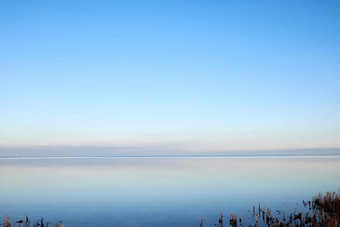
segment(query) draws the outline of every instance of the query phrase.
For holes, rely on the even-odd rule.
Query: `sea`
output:
[[[55,223],[60,222],[69,227],[88,226],[165,226],[200,226],[201,220],[204,226],[216,226],[222,213],[224,220],[228,223],[231,214],[236,214],[246,226],[255,223],[252,214],[253,207],[270,208],[274,211],[292,212],[295,208],[302,209],[302,201],[308,201],[319,192],[338,191],[340,186],[340,155],[204,155],[202,156],[132,156],[50,157],[46,156],[14,157],[0,156],[0,220],[3,222],[8,214],[11,221],[24,219],[26,214],[32,222],[42,219]]]

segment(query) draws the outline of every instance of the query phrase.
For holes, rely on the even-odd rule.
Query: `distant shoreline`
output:
[[[289,149],[265,150],[246,150],[238,151],[234,150],[224,151],[202,150],[178,150],[142,147],[101,147],[79,146],[69,146],[47,147],[43,146],[21,147],[8,147],[0,146],[0,158],[15,158],[19,157],[23,158],[30,157],[73,157],[80,158],[89,157],[93,158],[104,157],[115,157],[120,158],[124,157],[133,158],[164,157],[169,158],[188,157],[192,158],[201,157],[215,157],[219,158],[226,157],[298,157],[306,157],[313,156],[317,157],[326,156],[340,156],[340,148],[323,148]]]
[[[134,156],[136,155],[126,156],[117,155],[115,156],[0,156],[0,159],[90,159],[113,158],[291,158],[289,157],[296,158],[302,158],[309,157],[311,158],[316,157],[320,158],[325,157],[335,157],[340,158],[340,154],[307,154],[285,155],[244,155],[240,154],[242,155],[177,155],[155,156]]]

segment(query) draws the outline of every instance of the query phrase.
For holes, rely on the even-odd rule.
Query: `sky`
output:
[[[103,1],[5,1],[0,2],[0,147],[33,146],[84,146],[141,147],[145,149],[183,151],[221,151],[320,148],[338,148],[340,144],[340,2],[315,0],[295,1],[290,0],[228,1],[221,0],[205,1]]]

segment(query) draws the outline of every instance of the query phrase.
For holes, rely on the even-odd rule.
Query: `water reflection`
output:
[[[314,194],[320,191],[335,190],[339,187],[340,177],[340,159],[337,155],[333,157],[254,157],[202,158],[84,158],[0,159],[0,215],[2,219],[7,212],[13,218],[22,217],[24,212],[33,219],[37,219],[42,216],[48,219],[57,221],[61,219],[70,226],[78,226],[86,224],[92,226],[114,224],[118,226],[199,226],[201,217],[205,218],[205,223],[216,223],[220,212],[228,214],[234,212],[245,215],[252,205],[260,202],[273,208],[277,207],[288,209],[295,206],[297,202],[310,199]]]

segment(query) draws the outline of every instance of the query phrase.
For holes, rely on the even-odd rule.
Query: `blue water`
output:
[[[26,212],[32,221],[43,217],[47,220],[56,221],[62,220],[66,226],[198,226],[203,216],[205,226],[212,226],[217,223],[221,211],[227,220],[231,213],[235,212],[247,222],[253,205],[258,205],[285,210],[291,210],[320,191],[337,190],[340,185],[340,156],[220,156],[186,157],[38,157],[0,158],[0,219],[4,219],[6,214],[13,220],[22,218]]]

